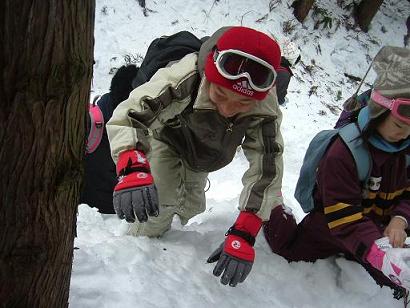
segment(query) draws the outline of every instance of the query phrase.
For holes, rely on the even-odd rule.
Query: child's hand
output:
[[[384,235],[388,237],[389,239],[390,244],[395,248],[402,248],[406,239],[407,235],[405,231],[405,230],[407,226],[406,222],[402,219],[398,217],[393,217],[390,221],[384,232]]]

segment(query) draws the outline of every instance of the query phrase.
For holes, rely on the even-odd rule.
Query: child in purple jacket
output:
[[[373,163],[369,181],[364,189],[360,182],[353,158],[347,147],[339,137],[335,139],[320,162],[316,177],[316,187],[314,192],[315,208],[298,225],[292,214],[285,210],[286,207],[276,207],[271,213],[270,220],[264,224],[264,235],[273,252],[278,254],[290,261],[313,261],[342,253],[347,258],[359,262],[381,286],[388,286],[395,290],[395,297],[399,298],[405,295],[410,288],[410,269],[406,264],[410,259],[410,248],[403,248],[407,236],[408,224],[410,220],[410,185],[406,168],[406,155],[410,154],[410,66],[410,49],[388,46],[381,49],[374,59],[373,67],[377,75],[367,106],[360,111],[357,123],[362,131],[362,138],[368,147]]]

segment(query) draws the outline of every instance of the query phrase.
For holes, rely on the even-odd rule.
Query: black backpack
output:
[[[154,39],[149,46],[144,59],[135,78],[132,83],[133,88],[135,88],[148,81],[149,81],[158,69],[165,67],[171,62],[182,59],[186,55],[191,53],[198,52],[202,44],[207,38],[199,39],[193,34],[187,31],[181,31],[169,36],[164,36]]]

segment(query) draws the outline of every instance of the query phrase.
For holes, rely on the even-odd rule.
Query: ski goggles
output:
[[[262,92],[266,92],[274,85],[277,74],[274,68],[267,62],[255,56],[239,50],[230,49],[222,51],[215,50],[214,55],[214,62],[219,73],[225,78],[229,80],[236,80],[243,77],[247,78],[250,85],[255,91]]]
[[[410,126],[410,99],[400,98],[391,99],[383,96],[377,91],[373,90],[371,94],[371,99],[378,104],[390,110],[393,116],[400,120]]]

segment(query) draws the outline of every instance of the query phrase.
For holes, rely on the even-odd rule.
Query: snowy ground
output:
[[[245,157],[240,152],[229,166],[210,175],[211,187],[207,194],[207,210],[182,227],[177,219],[172,228],[162,239],[135,238],[125,235],[128,225],[112,215],[102,215],[86,205],[79,205],[78,230],[70,293],[70,308],[98,307],[263,307],[402,307],[403,303],[393,299],[388,288],[379,288],[358,264],[339,258],[332,258],[314,263],[288,263],[282,258],[271,253],[263,237],[259,236],[256,243],[256,260],[250,275],[244,283],[234,288],[224,286],[212,275],[213,265],[206,264],[206,259],[224,238],[224,234],[236,217],[238,196],[241,190],[241,178],[248,165]],[[289,37],[301,46],[302,62],[296,69],[288,94],[289,102],[282,110],[284,116],[282,131],[285,141],[283,192],[286,204],[292,207],[299,221],[304,215],[293,197],[294,188],[304,153],[312,136],[319,130],[333,127],[344,99],[353,93],[357,85],[342,74],[363,76],[371,59],[383,45],[402,46],[406,30],[405,20],[410,13],[410,2],[402,0],[387,0],[374,19],[368,35],[352,28],[353,22],[336,2],[347,5],[350,1],[317,0],[319,7],[326,8],[330,17],[344,19],[338,26],[335,19],[331,29],[314,30],[314,20],[323,17],[310,15],[302,26],[294,19],[290,8],[291,0],[259,0],[255,1],[237,0],[167,0],[146,1],[146,18],[136,0],[109,1],[97,0],[95,31],[95,61],[93,87],[93,95],[107,92],[111,78],[110,71],[128,60],[139,62],[152,38],[165,34],[171,34],[181,30],[189,30],[200,36],[209,35],[222,26],[240,24],[271,33],[279,39]],[[370,84],[375,77],[372,71],[367,79]]]

